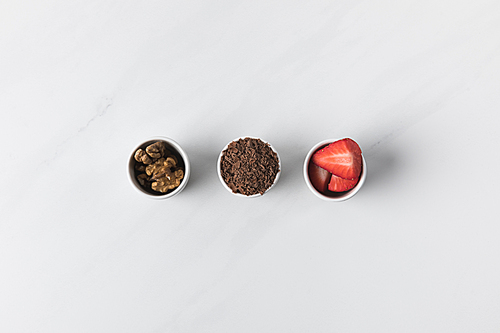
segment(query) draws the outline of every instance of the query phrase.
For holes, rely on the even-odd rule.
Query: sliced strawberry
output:
[[[330,182],[328,185],[328,189],[333,192],[342,192],[347,191],[355,187],[358,182],[359,178],[355,178],[354,180],[344,179],[340,177],[338,177],[332,174]]]
[[[308,172],[309,178],[312,184],[319,192],[324,193],[326,192],[331,176],[331,173],[319,167],[313,163],[309,163]]]
[[[312,157],[313,163],[339,177],[352,180],[359,177],[362,166],[361,150],[357,143],[351,139],[347,138],[335,142],[317,151]]]

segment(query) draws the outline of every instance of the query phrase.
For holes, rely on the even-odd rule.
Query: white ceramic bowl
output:
[[[335,201],[340,202],[349,199],[355,195],[359,191],[363,185],[365,181],[367,173],[367,169],[366,162],[362,154],[362,162],[363,164],[361,172],[358,183],[354,188],[350,190],[345,192],[333,193],[330,195],[326,195],[316,190],[312,184],[309,178],[308,172],[308,168],[312,155],[319,149],[329,144],[342,139],[329,139],[320,142],[311,148],[306,157],[304,162],[303,171],[303,175],[307,186],[313,194],[322,199],[328,201]]]
[[[140,193],[152,199],[165,199],[170,198],[180,193],[187,185],[190,175],[190,164],[188,156],[178,143],[168,137],[156,136],[158,137],[153,137],[143,142],[136,147],[134,149],[129,157],[128,168],[128,174],[132,187],[136,189]],[[149,145],[158,141],[161,141],[165,143],[167,148],[178,157],[179,165],[184,166],[184,176],[179,186],[172,191],[163,194],[163,193],[153,191],[149,191],[140,185],[135,176],[135,168],[136,161],[134,157],[136,151],[140,148],[144,149]]]
[[[259,194],[250,195],[250,196],[239,193],[234,193],[228,186],[225,182],[221,175],[221,168],[220,164],[223,152],[227,149],[230,143],[237,141],[241,139],[249,138],[254,139],[258,139],[265,143],[269,144],[270,148],[276,153],[278,159],[279,169],[278,173],[276,175],[275,179],[273,183],[263,194],[267,193],[271,188],[275,186],[279,179],[282,170],[281,161],[280,157],[277,151],[270,143],[266,141],[261,138],[249,136],[242,136],[233,140],[226,145],[221,151],[218,157],[217,162],[217,171],[220,182],[227,191],[236,196],[248,198],[257,197],[263,196]]]

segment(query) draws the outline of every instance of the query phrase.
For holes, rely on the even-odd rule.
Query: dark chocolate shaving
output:
[[[277,155],[268,144],[259,139],[246,138],[234,141],[229,144],[227,149],[223,151],[220,163],[221,171],[221,175],[227,185],[234,193],[238,193],[249,196],[260,193],[262,195],[274,182],[279,171],[279,163]]]

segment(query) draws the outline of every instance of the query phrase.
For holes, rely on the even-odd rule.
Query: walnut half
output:
[[[143,150],[142,149],[138,149],[135,154],[134,157],[137,162],[141,162],[147,165],[151,164],[153,162],[149,155]]]
[[[148,155],[155,159],[159,159],[160,158],[165,157],[170,153],[167,149],[164,143],[160,141],[158,141],[146,147],[146,151]]]

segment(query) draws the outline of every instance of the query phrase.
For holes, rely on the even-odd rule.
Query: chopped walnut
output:
[[[177,165],[177,160],[174,155],[167,157],[165,161],[166,165],[168,164],[174,167]]]
[[[169,179],[174,176],[169,166],[161,166],[154,171],[156,171],[151,178],[153,180],[158,180],[164,177],[168,177]]]
[[[167,157],[167,159],[163,158],[160,158],[159,160],[152,164],[147,166],[146,168],[146,172],[148,176],[155,175],[161,173],[165,173],[165,170],[168,169],[172,168],[176,166],[176,164],[175,160],[171,157]]]
[[[178,162],[177,158],[168,150],[163,142],[159,141],[146,147],[146,151],[138,149],[134,157],[138,163],[136,163],[135,168],[139,174],[137,177],[138,182],[144,187],[150,188],[155,191],[164,193],[179,186],[184,176],[184,172],[181,168],[177,166]]]
[[[158,169],[164,165],[165,158],[161,158],[154,163],[147,166],[145,171],[148,176],[150,176],[156,173],[157,173]]]
[[[158,158],[166,157],[169,153],[167,149],[166,148],[164,143],[160,141],[159,141],[149,145],[146,149],[146,151],[148,155],[155,159],[160,159]]]
[[[138,149],[135,154],[134,157],[137,162],[141,162],[148,165],[152,163],[153,162],[149,155],[143,150],[142,149]]]
[[[179,186],[182,178],[183,178],[183,171],[181,170],[177,170],[169,176],[166,176],[159,179],[151,185],[153,190],[158,191],[164,193],[171,189],[173,189]]]
[[[174,174],[175,177],[181,179],[183,179],[184,175],[184,173],[182,169],[179,169],[175,171]]]

